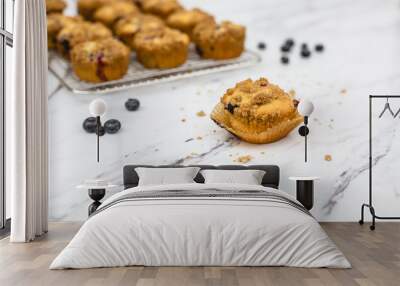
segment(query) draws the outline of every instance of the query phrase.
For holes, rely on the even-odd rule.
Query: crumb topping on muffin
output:
[[[147,13],[150,13],[158,15],[164,18],[168,17],[171,14],[179,10],[183,9],[182,7],[177,0],[141,0],[140,3],[142,10]]]
[[[223,36],[229,38],[234,41],[239,41],[244,39],[245,35],[245,27],[237,24],[235,24],[229,21],[224,21],[218,24],[214,21],[209,21],[198,24],[195,28],[194,33],[199,40],[207,40],[211,41],[216,40]]]
[[[261,78],[255,81],[250,79],[237,83],[235,87],[228,89],[221,99],[221,103],[224,105],[225,109],[235,116],[239,116],[251,120],[261,120],[271,122],[298,115],[297,112],[294,99],[289,94],[282,90],[279,86],[269,83],[266,78]]]
[[[58,33],[57,40],[58,49],[63,55],[67,56],[72,48],[76,45],[83,42],[93,40],[108,38],[112,38],[112,32],[106,27],[100,23],[82,22],[78,22],[65,27]]]
[[[117,36],[118,37],[129,45],[133,44],[133,38],[138,32],[156,29],[162,29],[165,25],[163,21],[159,18],[153,15],[147,14],[138,14],[127,17],[118,20],[114,26],[114,31]]]
[[[52,13],[62,13],[62,12],[66,7],[67,6],[65,1],[63,0],[46,0],[46,12],[47,14]]]
[[[78,23],[79,22],[83,22],[82,18],[79,16],[68,16],[58,13],[53,13],[48,15],[47,16],[47,30],[49,34],[54,34],[58,33],[61,29],[70,24]]]
[[[182,31],[190,35],[192,34],[192,31],[196,25],[204,21],[215,19],[213,16],[198,8],[195,8],[191,10],[181,10],[174,13],[170,15],[167,19],[167,24],[171,27]]]
[[[97,21],[101,22],[110,27],[118,20],[124,17],[140,13],[139,9],[131,2],[117,1],[119,2],[113,2],[109,4],[103,6],[96,10],[93,17]]]
[[[102,58],[102,62],[107,63],[111,63],[115,58],[122,57],[129,57],[131,51],[124,44],[117,40],[112,38],[107,39],[103,39],[95,41],[89,41],[76,45],[71,52],[71,57],[74,61],[81,62],[92,62],[97,61],[100,56]]]
[[[163,46],[173,47],[176,46],[186,46],[190,43],[189,37],[185,34],[173,29],[167,28],[162,28],[162,29],[143,31],[138,33],[135,38],[135,46],[140,45],[140,47],[145,48],[149,50],[154,49],[158,49]]]

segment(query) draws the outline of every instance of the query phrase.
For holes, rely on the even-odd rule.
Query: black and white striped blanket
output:
[[[243,200],[252,200],[273,202],[290,206],[308,215],[312,216],[308,210],[298,202],[285,196],[273,191],[249,190],[238,190],[231,191],[213,188],[205,188],[201,190],[173,190],[151,191],[144,191],[130,192],[104,204],[100,206],[101,207],[90,216],[93,216],[110,208],[124,202],[135,201],[164,200]]]

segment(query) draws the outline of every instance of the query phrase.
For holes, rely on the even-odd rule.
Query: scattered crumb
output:
[[[340,92],[341,95],[346,95],[347,94],[347,90],[346,89],[342,89]]]
[[[243,155],[245,156],[240,156],[234,161],[241,163],[247,163],[253,159],[252,156],[248,155]]]
[[[160,150],[157,148],[153,151],[158,152]]]
[[[193,156],[197,156],[199,154],[195,152],[191,152],[190,155]]]
[[[195,114],[199,117],[203,117],[207,115],[206,114],[205,112],[201,110],[202,111],[200,111]]]
[[[229,153],[229,157],[232,157],[234,155],[230,154]]]
[[[290,91],[288,92],[291,97],[294,98],[296,94],[296,91],[294,89],[290,89],[292,90],[288,90]]]
[[[213,133],[216,133],[218,131],[214,130],[213,129]]]
[[[334,122],[334,119],[330,119],[331,122]]]
[[[192,138],[188,138],[190,139],[186,139],[185,142],[189,142],[195,140]]]
[[[328,154],[327,153],[324,157],[325,161],[329,161],[327,162],[332,161],[332,156]]]
[[[196,137],[197,140],[201,140],[204,139],[200,136]]]
[[[186,120],[187,119],[183,118],[182,117],[181,122],[186,122]]]
[[[184,111],[184,107],[180,107],[180,110],[183,111]]]
[[[263,151],[261,151],[260,154],[264,155],[266,153]]]

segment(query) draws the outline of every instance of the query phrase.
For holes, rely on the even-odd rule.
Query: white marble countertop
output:
[[[263,62],[251,68],[213,74],[150,86],[146,86],[99,96],[107,102],[108,110],[102,121],[112,118],[121,120],[122,128],[118,134],[104,136],[100,139],[101,163],[96,163],[96,135],[84,133],[82,123],[89,115],[88,104],[98,96],[73,94],[64,88],[53,75],[49,73],[50,190],[50,218],[56,220],[85,220],[89,200],[84,192],[75,192],[74,187],[85,178],[100,178],[122,185],[122,167],[126,164],[235,164],[239,156],[250,155],[252,159],[247,164],[278,164],[281,168],[281,188],[294,195],[293,185],[286,179],[291,173],[303,176],[313,175],[321,177],[318,187],[324,191],[317,194],[313,213],[319,220],[358,220],[361,202],[367,200],[368,134],[368,94],[400,93],[400,2],[396,0],[326,0],[276,1],[254,0],[243,1],[211,0],[191,1],[181,1],[188,7],[198,6],[216,15],[218,19],[230,19],[247,26],[247,48],[257,51],[257,42],[264,41],[268,48],[260,53]],[[212,109],[227,88],[243,79],[265,77],[287,90],[295,90],[297,97],[310,99],[316,106],[309,123],[309,163],[304,163],[304,139],[295,131],[278,142],[266,145],[253,145],[238,140],[214,124],[208,117]],[[376,136],[374,160],[377,175],[375,202],[382,216],[398,211],[400,191],[394,185],[398,164],[395,160],[399,151],[391,147],[397,144],[398,127],[394,120],[381,120]],[[291,57],[291,63],[286,66],[280,63],[280,45],[288,37],[294,38],[298,46],[304,41],[312,45],[322,42],[326,49],[322,54],[313,54],[310,59],[301,59],[297,48]],[[142,104],[137,112],[127,112],[123,103],[129,98],[138,98]],[[207,116],[201,118],[195,114],[203,110]],[[72,1],[67,13],[74,13]]]

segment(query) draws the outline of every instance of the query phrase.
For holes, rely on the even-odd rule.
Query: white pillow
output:
[[[135,170],[139,177],[139,186],[154,185],[174,184],[195,183],[194,179],[198,173],[200,169],[199,167],[194,167],[172,168],[156,168],[136,167]]]
[[[264,176],[266,172],[261,170],[215,170],[211,169],[209,170],[203,170],[200,172],[204,178],[206,184],[211,183],[223,183],[255,185],[261,185]]]

